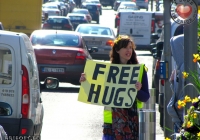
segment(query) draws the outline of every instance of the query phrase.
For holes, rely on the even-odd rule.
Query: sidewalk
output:
[[[156,140],[165,140],[164,135],[164,131],[161,129],[160,124],[160,112],[158,110],[158,106],[156,103]]]

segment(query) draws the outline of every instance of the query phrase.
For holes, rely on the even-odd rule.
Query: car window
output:
[[[65,24],[69,24],[69,23],[68,19],[64,18],[49,18],[47,21],[47,23],[51,23],[49,24],[54,23],[60,23],[61,25],[61,23]]]
[[[84,20],[84,16],[69,16],[70,20]]]
[[[57,34],[53,35],[51,34],[41,35],[37,34],[39,35],[33,35],[32,39],[31,40],[32,44],[35,45],[51,46],[78,46],[79,42],[79,37],[77,35],[63,34]]]
[[[86,5],[86,8],[89,10],[97,10],[97,6],[95,5]]]
[[[11,50],[8,48],[0,45],[0,84],[2,84],[7,85],[12,83],[12,76],[13,78],[12,67],[14,62],[12,57]]]
[[[88,14],[90,12],[86,11],[81,11],[75,10],[71,12],[74,13],[79,13]]]
[[[49,5],[44,5],[43,8],[55,9],[59,9],[58,8],[57,6]]]
[[[79,28],[78,31],[79,32],[83,34],[91,34],[106,35],[111,36],[112,34],[111,30],[109,28],[101,27],[85,27],[83,26]]]

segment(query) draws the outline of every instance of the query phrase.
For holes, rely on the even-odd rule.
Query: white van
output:
[[[118,29],[118,35],[129,35],[134,41],[136,45],[136,49],[141,50],[150,50],[153,48],[150,46],[151,42],[151,36],[155,31],[155,14],[154,12],[138,11],[131,12],[129,11],[122,11],[119,13],[120,19],[120,21]]]
[[[2,125],[8,136],[35,136],[36,139],[40,139],[40,134],[42,129],[42,125],[44,112],[41,98],[40,87],[37,64],[33,48],[28,36],[22,33],[18,33],[6,31],[1,31],[0,34],[0,124]]]

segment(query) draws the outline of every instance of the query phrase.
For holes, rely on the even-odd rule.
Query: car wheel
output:
[[[95,22],[97,22],[98,25],[99,23],[99,19]]]

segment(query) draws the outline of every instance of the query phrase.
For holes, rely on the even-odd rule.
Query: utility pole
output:
[[[153,11],[153,0],[151,0],[151,11]]]
[[[196,63],[193,62],[193,54],[197,54],[197,47],[198,29],[197,27],[198,23],[198,12],[196,18],[193,22],[189,24],[185,24],[184,27],[184,70],[187,72],[191,71],[189,70],[195,71],[197,70],[197,66]],[[191,98],[198,97],[198,93],[197,92],[194,88],[193,86],[187,86],[184,90],[185,95],[187,95],[191,97]],[[191,79],[187,79],[186,77],[185,82],[185,84],[187,84],[191,82],[193,82],[189,80]],[[198,11],[198,0],[193,0],[193,2],[195,2],[197,6],[197,13]],[[188,106],[187,107],[188,109]]]
[[[172,68],[171,61],[171,49],[170,45],[171,31],[171,25],[170,18],[171,20],[170,11],[171,4],[170,0],[164,0],[164,33],[164,52],[163,50],[164,56],[164,60],[168,62],[168,73],[167,71],[168,77],[171,75]],[[169,115],[167,111],[167,106],[172,96],[172,92],[170,88],[170,83],[168,79],[165,80],[165,85],[164,102],[164,136],[167,137],[172,137],[170,136],[174,133],[166,129],[167,128],[171,130],[173,130],[172,118]]]

